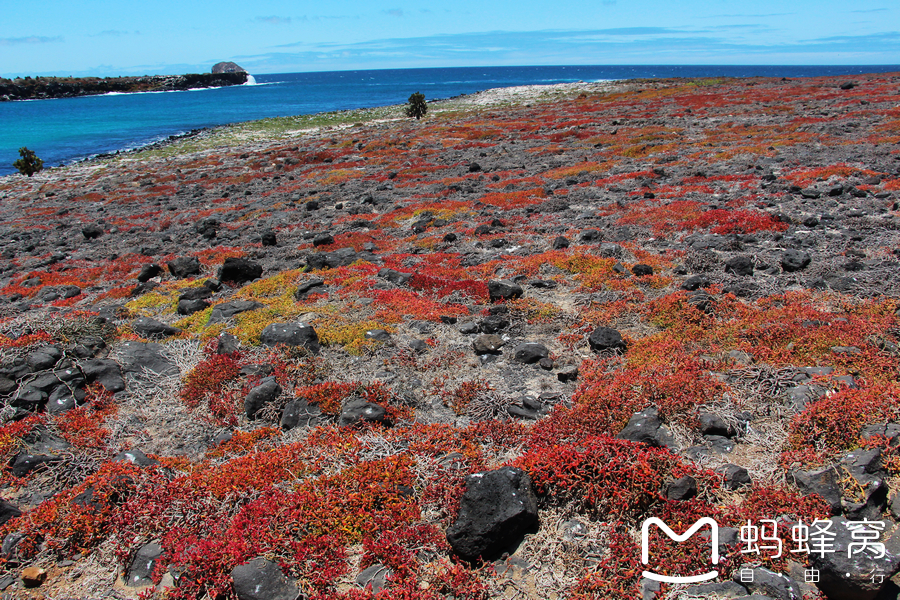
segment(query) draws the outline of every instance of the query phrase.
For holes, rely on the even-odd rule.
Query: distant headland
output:
[[[0,78],[0,101],[60,98],[113,93],[128,93],[158,91],[169,91],[242,85],[247,82],[250,76],[245,70],[233,63],[217,63],[211,73],[159,76],[134,76],[101,78],[93,77],[82,78],[68,77],[30,77],[11,79]]]

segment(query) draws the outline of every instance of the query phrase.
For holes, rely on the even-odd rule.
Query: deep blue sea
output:
[[[421,91],[429,100],[447,98],[491,88],[524,85],[643,78],[734,76],[805,77],[900,71],[900,65],[853,66],[572,66],[482,67],[378,70],[255,75],[256,85],[189,91],[93,96],[73,98],[0,103],[0,176],[15,172],[12,164],[18,157],[18,148],[25,146],[35,151],[47,166],[56,166],[102,153],[138,147],[198,128],[276,116],[284,116],[405,103],[411,93]]]

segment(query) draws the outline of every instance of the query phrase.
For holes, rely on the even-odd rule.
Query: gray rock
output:
[[[567,383],[576,381],[578,379],[579,371],[578,367],[574,366],[567,366],[559,369],[557,373],[557,379],[562,383]]]
[[[552,249],[564,249],[569,247],[570,241],[566,237],[562,236],[557,236],[553,241],[551,245]]]
[[[199,261],[196,257],[179,257],[166,264],[172,276],[181,279],[201,274],[201,265]]]
[[[687,500],[697,495],[698,487],[696,479],[690,476],[684,476],[669,484],[666,489],[666,497],[670,500]]]
[[[512,552],[521,542],[525,534],[534,531],[538,524],[537,503],[529,476],[521,468],[503,467],[496,470],[471,474],[466,479],[466,489],[461,499],[458,517],[447,531],[447,539],[456,554],[466,560],[484,559],[493,561],[505,552]]]
[[[129,587],[143,587],[153,585],[152,574],[158,560],[163,556],[164,552],[163,548],[156,543],[151,542],[142,546],[136,553],[131,562],[126,572],[124,579],[125,585]]]
[[[356,584],[364,589],[369,589],[373,594],[377,594],[386,588],[387,584],[387,579],[394,573],[391,569],[379,563],[375,563],[364,570],[356,577]]]
[[[280,425],[284,430],[288,430],[299,427],[313,426],[317,424],[319,416],[321,415],[321,409],[315,405],[309,405],[307,401],[298,399],[287,403],[282,414]]]
[[[867,425],[862,429],[861,436],[863,440],[870,440],[878,436],[884,437],[888,439],[891,445],[897,445],[900,441],[900,424],[894,423],[877,424]]]
[[[347,266],[358,260],[365,260],[369,262],[375,262],[377,259],[374,255],[368,252],[363,252],[357,253],[351,248],[342,248],[331,252],[323,252],[312,254],[307,257],[307,265],[310,269],[317,270],[328,268],[337,268],[343,266]]]
[[[244,407],[247,418],[253,420],[258,412],[266,404],[272,402],[277,399],[283,391],[280,385],[276,382],[275,377],[268,377],[260,381],[261,383],[249,391],[244,401]]]
[[[549,351],[543,344],[535,343],[523,343],[516,346],[513,351],[513,358],[516,362],[524,364],[533,364],[542,360],[549,356]]]
[[[161,464],[158,460],[147,456],[140,448],[134,448],[133,449],[120,452],[117,456],[112,459],[112,462],[128,462],[140,467],[149,467]]]
[[[315,289],[318,291],[323,291],[316,288],[324,288],[324,281],[321,279],[311,279],[299,285],[294,294],[295,299],[300,300],[304,299],[309,293]]]
[[[22,512],[14,505],[4,500],[0,499],[0,527],[12,519],[21,516]]]
[[[360,422],[387,423],[386,411],[382,406],[372,403],[360,398],[351,398],[344,402],[342,406],[340,418],[340,426],[347,426]]]
[[[499,354],[501,348],[506,344],[499,336],[492,334],[478,336],[473,342],[473,349],[475,353],[479,355],[486,354]]]
[[[99,224],[95,223],[91,223],[83,227],[81,232],[85,239],[90,240],[98,238],[104,234],[104,229]]]
[[[405,273],[387,268],[383,268],[376,274],[380,277],[396,285],[403,285],[412,277],[412,273]]]
[[[748,256],[743,255],[733,257],[725,262],[725,272],[740,276],[752,276],[754,271],[753,260]]]
[[[823,387],[814,385],[800,385],[788,389],[786,392],[792,406],[797,412],[801,412],[808,404],[822,397],[826,391]]]
[[[389,343],[392,339],[390,334],[386,330],[382,329],[375,329],[365,331],[364,338],[368,340],[372,340],[384,343]]]
[[[469,321],[463,323],[458,326],[458,331],[465,335],[469,335],[473,334],[478,333],[479,329],[478,325],[476,323]]]
[[[177,376],[181,374],[179,368],[166,354],[164,347],[159,344],[129,341],[122,344],[119,350],[120,356],[119,361],[125,374],[140,377],[146,372],[162,376]]]
[[[57,300],[73,298],[81,294],[82,290],[78,286],[70,285],[61,285],[59,286],[49,286],[42,288],[38,295],[41,300],[45,302],[52,302]]]
[[[79,363],[79,367],[85,378],[88,384],[96,382],[100,383],[109,392],[114,393],[125,390],[126,386],[123,376],[122,369],[116,361],[108,359],[88,359]]]
[[[294,347],[303,347],[315,354],[320,350],[318,335],[313,327],[304,323],[274,323],[267,326],[260,334],[260,341],[263,346],[271,346],[284,345]]]
[[[140,336],[146,338],[160,338],[177,335],[181,334],[181,329],[169,325],[148,317],[140,317],[134,320],[131,324],[132,329]]]
[[[162,267],[154,263],[143,265],[137,277],[138,282],[145,283],[155,277],[159,276],[163,271]]]
[[[334,240],[333,236],[327,233],[317,234],[313,239],[313,246],[316,247],[333,244]]]
[[[240,346],[240,340],[232,334],[226,332],[221,334],[217,339],[216,354],[231,354],[239,350]]]
[[[262,308],[264,305],[258,302],[249,300],[233,300],[228,302],[222,303],[214,306],[210,314],[208,324],[213,324],[223,322],[238,314],[245,312]]]
[[[26,363],[31,370],[35,372],[53,368],[63,357],[63,353],[59,347],[51,345],[40,347],[26,357]]]
[[[804,251],[789,249],[784,252],[782,256],[781,263],[782,269],[786,272],[796,272],[804,269],[810,264],[811,260],[810,254]]]
[[[215,238],[220,224],[219,220],[213,217],[209,217],[197,222],[192,229],[204,238],[208,240],[211,240]]]
[[[706,411],[699,411],[698,415],[698,419],[700,426],[701,433],[705,435],[710,435],[728,437],[733,437],[736,433],[733,427],[720,416],[714,413]]]
[[[503,317],[498,315],[492,315],[482,319],[479,325],[479,329],[486,334],[494,334],[510,326],[509,321]]]
[[[632,415],[624,429],[617,434],[617,438],[646,444],[656,447],[670,446],[674,444],[674,440],[663,424],[656,407],[649,407]]]
[[[707,277],[703,275],[696,275],[689,278],[682,284],[681,289],[687,291],[696,291],[708,287],[712,284]]]
[[[734,490],[751,485],[752,481],[748,472],[745,468],[732,464],[724,466],[717,470],[722,474],[724,479],[723,486],[727,489]]]
[[[508,300],[521,297],[523,293],[523,289],[517,284],[511,281],[505,280],[492,280],[488,282],[488,290],[490,299],[493,303],[499,300]]]
[[[746,597],[748,593],[747,588],[733,581],[721,581],[723,582],[707,583],[689,586],[685,589],[685,593],[692,597],[695,596],[705,597],[710,596],[714,598],[727,599],[733,599]]]
[[[892,577],[900,570],[900,535],[896,529],[880,533],[878,541],[884,544],[885,553],[883,557],[877,557],[878,553],[860,549],[858,545],[851,548],[851,544],[859,544],[853,537],[852,531],[847,527],[848,520],[843,517],[832,517],[829,531],[835,534],[831,544],[833,552],[817,553],[812,551],[810,558],[812,566],[820,571],[819,589],[831,600],[874,600]],[[879,582],[872,577],[873,573],[885,575],[883,581]]]
[[[180,299],[177,305],[177,313],[181,315],[190,315],[204,310],[210,306],[208,301],[200,299]]]
[[[830,505],[833,514],[839,514],[841,510],[841,489],[838,482],[839,477],[837,472],[832,466],[820,469],[805,471],[794,471],[791,475],[795,484],[804,495],[817,494]]]
[[[59,456],[47,454],[32,454],[23,452],[16,455],[12,462],[11,471],[14,476],[19,477],[24,477],[33,471],[37,470],[48,465],[59,462],[62,460]]]
[[[235,594],[239,600],[297,600],[300,594],[300,590],[294,581],[285,576],[278,564],[262,557],[258,557],[233,569],[231,575]]]

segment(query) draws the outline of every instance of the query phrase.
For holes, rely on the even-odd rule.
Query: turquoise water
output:
[[[483,67],[357,71],[256,75],[257,85],[177,92],[146,93],[0,103],[0,175],[16,172],[11,165],[18,157],[18,147],[27,146],[44,160],[46,166],[56,166],[102,153],[137,147],[198,128],[276,116],[285,116],[404,103],[412,92],[420,91],[429,99],[447,98],[491,88],[522,85],[658,77],[762,76],[773,77],[802,77],[900,71],[900,65],[863,66],[601,66]]]

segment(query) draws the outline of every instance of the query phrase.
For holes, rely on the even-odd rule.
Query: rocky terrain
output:
[[[425,120],[351,113],[309,130],[285,120],[217,129],[166,148],[0,180],[0,448],[2,474],[0,595],[5,598],[482,599],[898,598],[900,562],[900,414],[898,295],[900,291],[900,74],[856,78],[638,81],[494,92],[430,106]],[[721,562],[712,565],[709,534],[676,543],[652,529],[642,564],[642,524],[654,516],[680,534],[703,516],[716,521]],[[716,568],[708,583],[658,583],[641,574],[701,575]]]
[[[240,85],[246,83],[248,76],[246,72],[231,71],[218,73],[171,76],[111,77],[106,78],[40,77],[31,77],[11,79],[0,78],[0,101],[59,98],[112,93],[123,93],[182,90]]]

